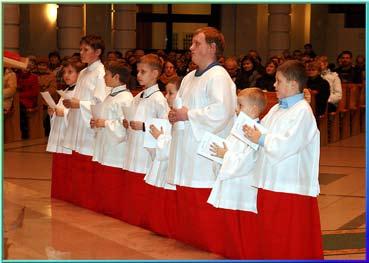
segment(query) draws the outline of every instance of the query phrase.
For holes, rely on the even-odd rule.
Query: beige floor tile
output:
[[[320,208],[320,212],[321,224],[322,230],[333,230],[337,229],[357,216],[361,215],[365,209],[365,199],[361,198],[342,197],[338,199],[338,200],[323,208]]]

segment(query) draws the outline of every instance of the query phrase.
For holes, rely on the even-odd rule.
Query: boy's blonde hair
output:
[[[153,70],[158,70],[159,74],[158,73],[158,77],[161,75],[163,67],[163,64],[160,58],[155,54],[148,54],[143,56],[139,59],[139,60],[138,64],[146,64]]]
[[[175,85],[175,86],[178,91],[181,84],[182,78],[178,77],[174,78],[173,78],[169,80],[167,84],[171,84]]]
[[[252,88],[247,88],[240,91],[238,95],[238,97],[241,101],[242,100],[246,101],[252,105],[256,105],[258,110],[258,115],[260,115],[264,110],[267,104],[267,100],[264,92],[259,88],[255,87],[250,87]]]

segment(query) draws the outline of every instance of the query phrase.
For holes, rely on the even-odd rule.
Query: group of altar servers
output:
[[[317,196],[319,192],[318,174],[319,164],[319,132],[309,104],[304,100],[302,88],[306,79],[304,66],[296,61],[287,61],[277,69],[275,87],[280,103],[274,106],[260,122],[258,118],[265,108],[266,100],[262,91],[256,87],[241,91],[237,97],[234,83],[224,68],[217,63],[217,58],[222,54],[225,42],[222,33],[211,27],[203,27],[194,32],[191,48],[192,60],[199,68],[186,74],[182,82],[174,81],[167,83],[165,98],[156,83],[161,73],[162,63],[158,56],[149,54],[142,57],[137,66],[137,80],[144,89],[134,97],[127,88],[131,71],[117,60],[103,65],[100,59],[104,51],[104,44],[100,36],[86,35],[80,41],[81,61],[69,60],[64,65],[64,80],[68,86],[65,91],[68,96],[61,98],[55,109],[48,109],[53,122],[46,151],[53,152],[52,196],[123,220],[129,223],[146,228],[164,236],[177,239],[228,258],[259,259],[323,259],[321,233]],[[263,134],[255,126],[243,125],[244,138],[259,146],[256,150],[232,134],[231,130],[238,114],[245,114],[261,124],[268,132]],[[225,139],[223,146],[213,143],[210,148],[213,155],[223,159],[222,165],[196,153],[198,146],[206,131]],[[171,131],[146,123],[152,118],[167,119],[171,124]],[[150,133],[156,140],[155,147],[145,147],[145,133]]]

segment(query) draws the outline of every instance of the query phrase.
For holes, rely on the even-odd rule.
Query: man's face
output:
[[[199,33],[194,36],[192,40],[192,44],[190,48],[191,53],[192,57],[192,61],[197,65],[202,64],[201,61],[205,58],[209,58],[213,56],[214,55],[213,50],[210,45],[206,42],[204,33]]]
[[[234,61],[232,61],[226,60],[224,66],[224,67],[227,71],[231,77],[235,77],[237,75],[237,71],[238,67],[236,62]]]
[[[343,66],[348,66],[352,65],[352,59],[350,55],[348,54],[343,54],[341,58],[341,62]]]

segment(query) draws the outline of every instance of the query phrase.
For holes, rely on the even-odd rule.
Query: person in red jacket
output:
[[[20,103],[20,126],[22,135],[22,139],[29,139],[29,130],[27,118],[27,111],[29,111],[37,106],[37,100],[40,90],[37,75],[30,72],[30,62],[26,69],[19,71],[17,75],[17,79],[19,95]]]

